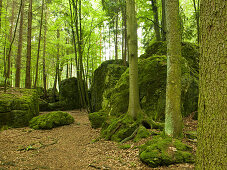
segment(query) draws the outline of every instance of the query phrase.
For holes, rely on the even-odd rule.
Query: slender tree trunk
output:
[[[38,79],[39,68],[39,64],[40,50],[41,39],[42,33],[43,18],[44,3],[44,0],[42,0],[42,4],[41,15],[40,26],[39,35],[39,39],[37,53],[37,57],[36,68],[36,72],[35,79],[34,88],[36,88]]]
[[[1,25],[1,20],[2,14],[1,16],[2,12],[2,0],[0,0],[0,32],[1,34],[2,23]]]
[[[29,0],[29,4],[28,19],[28,25],[27,40],[27,54],[26,69],[25,87],[26,88],[31,88],[31,45],[32,23],[32,0]]]
[[[197,41],[199,45],[200,32],[199,27],[199,0],[198,0],[198,4],[196,4],[196,0],[193,0],[193,4],[195,13],[196,20],[196,24],[197,28],[196,26],[197,30]]]
[[[139,95],[138,76],[138,56],[137,27],[137,23],[135,5],[135,0],[126,0],[126,4],[127,4],[126,8],[127,12],[127,31],[128,39],[129,59],[129,101],[128,114],[134,119],[136,119],[141,112],[141,109],[139,101]]]
[[[15,83],[15,87],[20,87],[21,67],[21,56],[22,52],[23,40],[23,26],[24,10],[24,2],[22,1],[21,13],[20,18],[19,36],[18,43],[18,49],[16,63],[16,68]]]
[[[44,30],[43,43],[43,80],[44,94],[44,98],[47,98],[47,82],[46,67],[46,60],[45,62],[46,58],[46,42],[47,26],[47,8],[45,8],[45,17],[44,24],[45,22],[44,26]]]
[[[227,25],[226,14],[227,8],[226,1],[220,0],[213,1],[209,0],[201,0],[201,6],[200,26],[201,30],[200,43],[200,60],[199,83],[200,85],[199,90],[198,125],[198,139],[196,169],[199,170],[223,170],[227,168],[226,146],[227,132],[226,134],[227,124],[226,122],[227,118],[227,64],[227,56],[226,58],[227,50],[226,46],[227,38],[226,36],[227,32]]]
[[[158,41],[162,40],[161,39],[159,25],[158,11],[157,4],[156,0],[151,0],[152,7],[154,18],[154,28],[157,42]]]
[[[118,13],[116,16],[116,21],[115,25],[116,23],[115,34],[115,60],[119,59],[118,58]]]
[[[165,133],[170,136],[174,137],[178,137],[181,135],[182,131],[182,127],[181,104],[181,64],[180,66],[181,60],[181,40],[179,20],[179,0],[166,0],[166,10],[167,32],[167,73],[166,96],[166,103],[165,126]]]
[[[161,31],[162,35],[162,41],[166,41],[166,12],[165,8],[166,0],[162,0],[162,27]]]
[[[124,0],[125,7],[123,7],[122,14],[122,23],[123,21],[122,26],[123,24],[122,29],[122,53],[123,65],[126,65],[126,62],[127,58],[126,60],[127,52],[127,23],[126,19],[127,21],[126,6],[125,2]]]
[[[18,14],[17,17],[16,23],[14,31],[11,42],[10,43],[8,54],[8,59],[10,59],[11,49],[12,51],[12,46],[14,42],[16,34],[18,24],[21,11],[22,7],[22,0],[21,1]],[[6,92],[7,83],[7,79],[9,75],[7,76],[5,76],[5,82],[4,85],[5,83],[4,91]],[[8,72],[6,73],[10,73],[9,72],[11,65],[9,66],[8,64]]]
[[[12,42],[13,30],[14,23],[15,11],[15,1],[13,0],[12,9],[12,14],[10,20],[10,24],[11,24],[10,28],[9,39],[10,43]],[[11,74],[10,75],[11,71],[11,50],[12,52],[11,47],[9,47],[7,56],[7,79],[9,79]]]

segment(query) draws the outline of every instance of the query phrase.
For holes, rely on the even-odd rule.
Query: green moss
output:
[[[62,81],[61,81],[60,85],[59,94],[59,102],[66,105],[62,105],[61,111],[62,110],[69,110],[76,109],[80,108],[80,104],[78,88],[78,81],[75,77],[71,77],[73,78],[66,79]]]
[[[68,125],[74,122],[74,118],[69,114],[65,112],[57,111],[58,112],[53,112],[42,115],[35,117],[29,122],[29,126],[34,129],[51,129],[55,127],[66,125]]]
[[[129,144],[126,144],[122,145],[117,146],[121,149],[127,149],[131,148],[131,145]]]
[[[105,123],[107,116],[108,115],[104,112],[93,112],[95,113],[90,113],[89,115],[89,119],[91,123],[92,128],[100,128],[102,125],[104,121]]]
[[[186,137],[190,139],[194,139],[192,140],[197,139],[197,132],[195,131],[189,131],[185,132]]]
[[[104,61],[95,71],[91,89],[91,99],[92,108],[93,112],[98,111],[107,106],[109,98],[112,92],[111,91],[111,90],[119,79],[121,75],[126,69],[127,68],[126,66],[122,66],[122,60],[118,60],[114,61],[115,60]]]
[[[188,151],[190,147],[189,147],[178,140],[172,140],[172,138],[168,137],[161,135],[163,136],[157,136],[155,137],[150,141],[140,147],[140,157],[141,161],[152,167],[156,167],[165,165],[166,166],[171,165],[169,164],[184,163],[192,163],[194,162],[194,158],[193,154]]]
[[[139,126],[139,128],[137,134],[134,139],[134,142],[138,142],[140,139],[149,137],[151,134],[148,130],[149,129],[147,129],[143,126]]]
[[[165,113],[166,79],[166,56],[151,55],[149,58],[139,59],[138,67],[139,75],[139,83],[140,103],[143,110],[146,114],[152,118],[157,121],[164,120]],[[184,117],[197,110],[198,94],[198,75],[197,66],[194,66],[194,62],[186,60],[186,58],[182,58],[182,113]],[[112,89],[109,99],[106,103],[104,109],[108,112],[113,116],[118,116],[127,112],[128,106],[129,90],[129,73],[128,68],[121,76],[119,80],[116,84],[114,89]],[[195,54],[198,55],[198,53]]]
[[[12,89],[8,89],[7,93],[2,93],[0,96],[0,127],[4,125],[7,125],[13,127],[23,127],[28,125],[29,120],[30,120],[39,113],[39,104],[37,91],[33,89],[28,89],[10,88]]]

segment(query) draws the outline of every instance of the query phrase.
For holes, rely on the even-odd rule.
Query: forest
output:
[[[66,0],[0,0],[0,170],[11,169],[101,169],[105,170],[118,169],[170,169],[223,170],[227,169],[226,143],[227,135],[227,49],[227,0]]]

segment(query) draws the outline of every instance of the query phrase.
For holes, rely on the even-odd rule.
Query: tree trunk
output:
[[[1,23],[1,19],[2,15],[1,16],[2,12],[2,0],[0,0],[0,34],[1,32],[1,27],[2,27]]]
[[[37,52],[37,56],[36,69],[36,74],[35,79],[34,88],[36,88],[38,79],[39,65],[40,48],[41,40],[42,32],[43,18],[44,3],[44,0],[42,0],[42,4],[41,15],[40,26],[39,35],[39,39]]]
[[[47,8],[45,8],[45,17],[44,24],[45,22],[44,29],[43,44],[43,80],[44,94],[44,98],[48,97],[47,96],[47,82],[46,67],[46,60],[45,62],[46,58],[46,41],[47,25]]]
[[[126,0],[126,4],[127,4],[126,8],[127,12],[127,31],[128,39],[129,59],[129,101],[128,114],[134,119],[136,119],[141,112],[141,109],[139,101],[139,96],[138,77],[138,56],[137,27],[137,23],[135,5],[135,0]]]
[[[226,141],[227,137],[226,132],[227,126],[226,122],[227,118],[227,73],[227,60],[226,56],[227,52],[226,46],[227,38],[226,36],[227,30],[226,14],[227,8],[226,1],[220,0],[213,1],[209,0],[201,0],[201,4],[200,9],[201,9],[200,22],[201,33],[200,46],[200,69],[199,82],[200,86],[199,90],[198,127],[198,137],[197,154],[196,170],[205,169],[214,170],[212,169],[222,170],[226,169],[227,158],[226,155]]]
[[[179,21],[179,0],[166,0],[166,11],[167,33],[167,73],[166,96],[166,103],[165,126],[165,133],[170,136],[174,137],[178,137],[181,135],[182,131],[182,127],[181,104],[181,64],[180,66],[181,60],[181,39]]]
[[[197,28],[196,26],[197,30],[197,41],[199,45],[200,32],[199,27],[199,0],[198,0],[198,4],[196,6],[196,0],[193,0],[194,11],[195,11],[196,24]]]
[[[116,21],[115,25],[116,23],[115,34],[115,60],[119,59],[118,58],[118,13],[116,16]]]
[[[13,0],[12,9],[12,14],[10,20],[10,26],[11,24],[10,29],[9,38],[10,44],[12,41],[13,31],[14,21],[15,5],[15,1]],[[5,77],[9,79],[11,74],[10,75],[11,71],[11,47],[9,47],[7,57],[7,74],[6,76],[8,77]]]
[[[166,0],[162,0],[162,27],[161,31],[162,35],[162,41],[166,41],[166,13],[165,8]]]
[[[15,87],[20,87],[20,83],[21,67],[21,56],[22,52],[23,40],[23,26],[24,10],[24,2],[22,1],[21,13],[20,18],[19,36],[18,43],[18,49],[16,63],[16,68],[15,83]]]
[[[156,41],[160,41],[161,39],[159,25],[158,11],[157,4],[156,0],[151,0],[152,7],[154,18],[154,28],[156,37]]]
[[[31,88],[31,45],[32,23],[32,0],[29,0],[29,4],[28,19],[28,25],[27,40],[27,54],[26,69],[25,87],[26,88]]]
[[[126,65],[127,58],[126,60],[127,52],[127,16],[126,11],[126,7],[127,6],[123,7],[122,14],[122,26],[123,24],[122,29],[122,53],[123,65],[127,66]],[[126,2],[124,1],[124,5],[127,5],[125,4]]]

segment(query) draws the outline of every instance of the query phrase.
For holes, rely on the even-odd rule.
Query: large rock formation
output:
[[[104,62],[95,70],[91,90],[91,97],[92,111],[98,111],[104,107],[108,102],[110,95],[110,89],[114,88],[115,85],[121,76],[127,68],[127,67],[122,65],[124,61],[120,60],[110,60]]]
[[[39,103],[37,91],[33,89],[8,89],[6,94],[2,91],[0,91],[0,127],[4,126],[17,127],[23,127],[28,125],[30,120],[35,116],[39,115]]]
[[[163,121],[165,115],[166,81],[166,77],[167,59],[165,55],[166,53],[166,42],[158,42],[153,44],[147,48],[146,53],[139,58],[138,68],[139,74],[139,82],[140,103],[143,110],[149,117],[156,121]],[[182,73],[182,113],[184,117],[193,112],[197,111],[198,93],[198,56],[199,58],[198,48],[196,45],[189,43],[183,43],[182,52],[182,59],[181,63]],[[99,88],[98,83],[93,91],[97,91],[97,95],[100,95],[100,102],[99,107],[96,111],[100,109],[108,115],[118,117],[123,114],[127,113],[128,106],[129,92],[129,70],[127,69],[121,76],[119,80],[115,82],[115,86],[109,86],[110,88],[104,92]],[[104,83],[105,78],[101,79],[97,82]],[[97,112],[96,117],[99,115]],[[101,87],[105,87],[103,84]],[[90,120],[93,121],[92,117]]]

